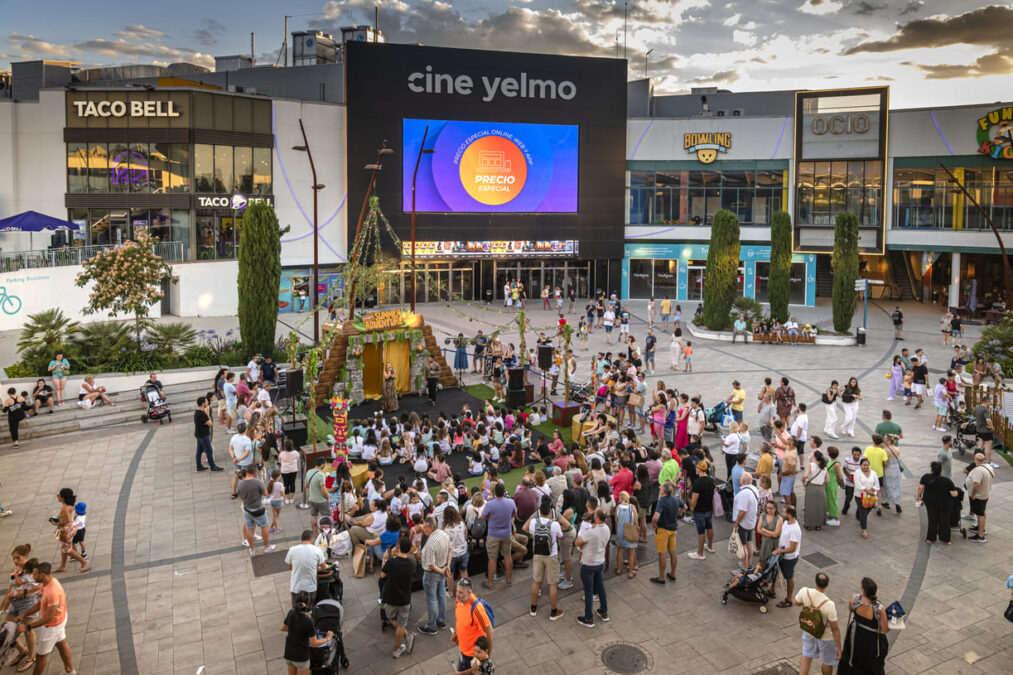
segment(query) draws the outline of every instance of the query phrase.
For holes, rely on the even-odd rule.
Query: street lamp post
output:
[[[654,51],[653,47],[652,49],[647,50],[645,54],[645,80],[648,76],[648,58],[650,54]]]
[[[426,125],[413,173],[412,186],[411,242],[411,289],[410,304],[412,313],[415,313],[416,291],[416,268],[415,263],[416,241],[416,230],[415,226],[416,214],[416,182],[419,165],[423,154],[432,154],[434,150],[425,148],[425,144],[428,132],[428,125]]]
[[[292,150],[306,152],[310,165],[312,180],[313,202],[313,253],[312,276],[310,299],[313,316],[313,333],[314,345],[319,342],[318,290],[319,286],[318,253],[319,240],[318,227],[318,192],[326,186],[318,183],[313,158],[301,117],[298,122],[304,143],[300,146],[293,146]]]

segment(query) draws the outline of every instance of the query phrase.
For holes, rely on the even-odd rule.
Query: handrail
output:
[[[81,265],[85,261],[94,257],[102,251],[114,248],[117,245],[94,245],[86,246],[7,252],[0,252],[0,272],[14,272],[23,269],[30,269]],[[182,241],[169,241],[167,242],[156,242],[152,245],[154,253],[167,262],[174,263],[184,262],[184,250]]]

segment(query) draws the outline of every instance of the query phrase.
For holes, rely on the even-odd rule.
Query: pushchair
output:
[[[11,621],[0,623],[0,664],[6,664],[16,648],[14,647],[17,636],[17,624]]]
[[[750,574],[744,574],[735,584],[735,576],[724,585],[721,599],[722,605],[727,604],[727,597],[731,595],[747,602],[760,603],[760,613],[767,613],[766,604],[774,594],[774,585],[778,577],[778,563],[779,555],[773,555],[770,559],[767,567],[756,576],[755,567],[749,570]]]
[[[706,422],[705,423],[705,429],[717,433],[719,432],[719,426],[726,411],[727,407],[725,401],[721,401],[711,409],[705,409]]]
[[[312,675],[329,675],[339,672],[340,668],[349,669],[349,661],[345,653],[341,629],[343,617],[343,608],[340,602],[332,598],[317,601],[312,611],[312,619],[318,636],[324,636],[329,631],[333,632],[334,638],[323,645],[311,648],[310,655],[310,671]]]
[[[973,451],[977,444],[976,427],[974,416],[954,406],[952,402],[948,407],[947,423],[953,435],[953,445],[960,455],[964,455],[969,450]]]
[[[161,426],[163,418],[167,419],[171,424],[172,420],[171,413],[167,402],[160,389],[153,384],[147,383],[140,387],[140,401],[148,403],[148,409],[141,417],[142,423],[146,423],[150,420],[158,420]]]

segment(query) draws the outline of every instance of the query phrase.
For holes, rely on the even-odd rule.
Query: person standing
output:
[[[680,370],[680,364],[684,349],[682,338],[681,329],[675,329],[672,334],[669,347],[670,355],[671,368],[677,372]]]
[[[309,594],[299,593],[293,601],[293,607],[288,613],[280,628],[286,634],[283,658],[287,666],[288,675],[308,675],[310,666],[311,649],[325,645],[330,640],[334,638],[334,633],[330,631],[318,638],[310,612],[312,602]]]
[[[857,420],[862,393],[857,378],[851,377],[841,393],[841,401],[844,412],[844,421],[841,427],[841,433],[851,437],[855,437],[855,427]]]
[[[449,574],[452,549],[449,535],[444,530],[439,529],[437,519],[430,514],[423,522],[423,535],[427,538],[422,548],[420,560],[423,571],[423,585],[427,609],[427,621],[418,627],[418,632],[425,635],[434,635],[446,627],[446,601],[447,579]]]
[[[903,511],[900,504],[901,496],[901,485],[902,475],[899,457],[901,452],[897,446],[897,435],[890,434],[884,437],[884,448],[887,456],[887,460],[884,466],[884,472],[882,484],[882,505],[887,508],[892,504],[899,515]]]
[[[652,520],[655,534],[655,544],[658,555],[659,572],[657,577],[652,577],[651,582],[661,585],[665,585],[667,579],[674,583],[676,579],[676,568],[677,564],[676,543],[679,518],[685,510],[685,505],[676,494],[675,484],[671,481],[665,481],[661,486],[662,497],[658,500]],[[666,574],[666,557],[670,564],[671,572]]]
[[[792,606],[792,593],[794,589],[794,572],[800,554],[801,530],[796,518],[796,508],[787,504],[783,509],[782,514],[784,520],[779,538],[778,547],[770,554],[780,556],[778,563],[780,572],[786,582],[786,595],[784,600],[776,605],[781,608],[788,608]]]
[[[917,502],[925,506],[927,518],[926,542],[932,544],[937,538],[949,547],[950,544],[952,500],[958,496],[958,492],[951,479],[942,474],[942,463],[933,460],[930,464],[930,472],[922,476],[918,487]]]
[[[483,369],[485,349],[488,344],[488,338],[483,334],[482,330],[478,330],[476,336],[473,340],[474,349],[473,358],[473,367],[472,372],[473,374],[481,372]]]
[[[392,363],[388,362],[384,364],[382,388],[382,405],[384,412],[394,412],[399,409],[399,405],[397,389],[397,375]],[[431,399],[430,403],[434,403]],[[431,394],[430,398],[433,398]]]
[[[696,464],[697,477],[692,484],[689,508],[693,513],[693,517],[698,537],[698,550],[687,553],[690,559],[705,560],[704,548],[713,554],[713,507],[716,488],[715,482],[708,474],[708,465],[706,460],[702,460]]]
[[[985,533],[986,519],[986,509],[994,477],[994,469],[985,460],[985,455],[981,453],[974,453],[974,467],[969,470],[964,485],[969,497],[971,515],[977,518],[977,524],[969,528],[976,533],[968,539],[977,543],[983,543],[987,541]]]
[[[436,405],[437,392],[438,388],[438,382],[441,371],[440,365],[434,356],[430,354],[428,360],[426,371],[427,388],[430,405]]]
[[[995,470],[999,466],[991,461],[992,451],[994,440],[994,424],[991,418],[991,412],[992,402],[989,397],[984,397],[974,409],[976,435],[977,437],[977,447],[984,455],[989,466]]]
[[[823,394],[821,400],[824,406],[826,417],[824,429],[824,434],[829,437],[835,439],[839,438],[836,432],[837,418],[836,406],[839,393],[839,384],[837,380],[833,380],[828,388]]]
[[[253,462],[253,452],[252,441],[246,433],[246,424],[244,420],[236,423],[236,432],[230,440],[229,447],[230,454],[236,471],[232,483],[232,499],[237,499],[239,495],[237,489],[239,481],[245,476],[246,470]]]
[[[859,521],[863,538],[868,538],[867,525],[869,513],[877,503],[880,483],[876,474],[871,470],[869,457],[861,457],[859,471],[855,472],[852,477],[857,503],[857,510],[856,517]]]
[[[459,673],[468,671],[473,665],[477,665],[476,644],[481,637],[488,643],[482,646],[488,660],[493,646],[494,631],[493,618],[486,609],[487,602],[474,596],[470,578],[458,580],[455,597],[455,631],[452,636],[452,641],[457,643],[460,654],[456,668]]]
[[[19,428],[20,424],[26,417],[26,411],[27,405],[25,396],[18,394],[16,387],[9,387],[6,395],[2,401],[2,411],[7,414],[9,432],[12,440],[12,448],[16,449],[19,448]]]
[[[468,341],[463,335],[463,333],[459,333],[454,341],[455,347],[454,369],[462,372],[468,370],[468,360],[467,349]]]
[[[488,560],[487,579],[484,583],[486,588],[493,588],[498,558],[502,555],[505,569],[505,579],[508,586],[512,584],[513,561],[512,556],[512,537],[513,521],[517,512],[517,507],[515,502],[505,496],[505,485],[501,482],[496,482],[494,490],[494,498],[487,502],[482,512],[481,518],[487,522],[486,549]]]
[[[884,409],[882,412],[882,421],[875,427],[874,432],[885,438],[888,435],[896,435],[900,440],[904,437],[902,429],[897,423],[892,420],[892,411]]]
[[[732,536],[739,536],[740,544],[745,550],[745,554],[741,562],[741,569],[746,570],[750,569],[753,556],[754,535],[758,517],[759,492],[752,484],[752,476],[747,472],[743,472],[739,477],[739,489],[734,499],[733,506],[733,517],[734,529]]]
[[[35,662],[33,675],[41,675],[46,672],[50,655],[55,647],[59,653],[66,673],[75,673],[70,647],[67,641],[65,629],[68,617],[66,595],[62,585],[53,577],[51,563],[41,562],[33,569],[32,576],[38,588],[38,601],[23,615],[17,626],[17,633],[24,633],[30,630],[38,629],[36,636]]]
[[[542,495],[537,513],[532,514],[523,525],[523,530],[530,535],[533,545],[533,578],[531,590],[530,616],[537,616],[538,602],[543,583],[549,586],[550,614],[550,621],[554,621],[563,616],[564,611],[558,607],[558,585],[560,578],[559,543],[563,536],[564,528],[571,530],[570,522],[560,515],[554,516],[553,500],[547,495]]]
[[[894,311],[890,314],[894,329],[894,340],[903,341],[903,314],[899,306],[896,306]]]
[[[829,458],[826,468],[827,476],[825,487],[827,518],[827,526],[836,527],[840,525],[839,514],[838,493],[840,484],[844,482],[845,477],[839,457],[839,449],[834,446],[829,446],[826,451]]]
[[[314,534],[312,530],[308,529],[302,532],[300,543],[290,548],[286,553],[285,561],[290,571],[290,594],[294,607],[300,593],[307,593],[307,600],[310,605],[314,604],[318,584],[317,577],[317,572],[326,569],[326,558],[321,548],[313,544]]]
[[[877,584],[870,578],[866,577],[861,580],[861,593],[853,596],[849,603],[850,619],[847,629],[837,675],[885,675],[885,661],[889,647],[886,635],[889,631],[888,619],[884,608],[877,600]]]
[[[912,388],[913,395],[918,398],[914,409],[919,409],[923,402],[926,391],[928,372],[928,368],[926,364],[916,356],[911,358]]]
[[[194,434],[197,442],[196,457],[196,471],[203,471],[209,468],[213,471],[221,471],[225,469],[214,464],[213,449],[211,442],[212,421],[210,415],[210,404],[206,397],[202,396],[197,399],[197,408],[194,414]],[[202,455],[207,459],[208,467],[203,466]]]
[[[47,370],[51,375],[55,392],[56,405],[65,405],[65,390],[67,378],[70,372],[69,362],[64,356],[63,351],[57,351],[48,365]]]
[[[390,550],[392,554],[383,565],[380,575],[384,582],[381,598],[384,614],[395,627],[394,649],[391,656],[396,659],[406,653],[412,653],[415,636],[406,630],[411,608],[412,581],[415,574],[416,562],[412,554],[412,544],[410,536],[402,536],[395,547]]]
[[[789,427],[789,419],[795,408],[796,400],[794,389],[790,386],[788,377],[782,377],[781,384],[775,391],[775,396],[774,400],[778,417],[781,421],[783,426]]]
[[[819,437],[814,437],[812,441],[813,451],[803,473],[802,479],[805,498],[804,511],[804,524],[806,530],[814,529],[819,530],[825,524],[827,516],[825,483],[827,475],[826,460],[819,450]]]
[[[584,522],[574,543],[581,552],[581,564],[580,575],[583,587],[584,601],[584,612],[582,616],[577,617],[577,623],[592,629],[595,625],[595,620],[592,612],[594,595],[598,595],[599,609],[595,612],[603,622],[608,622],[607,597],[604,581],[604,570],[606,562],[606,549],[612,532],[606,523],[606,513],[598,508],[592,515],[592,520]]]
[[[904,388],[903,381],[905,369],[900,356],[895,354],[890,371],[890,385],[887,400],[894,400],[898,394],[903,395]]]
[[[242,507],[244,519],[244,535],[245,543],[249,548],[249,552],[252,557],[255,553],[255,527],[260,527],[265,553],[272,551],[277,547],[269,543],[269,531],[267,513],[262,499],[269,494],[263,484],[256,476],[257,468],[251,465],[245,468],[245,478],[238,483],[237,491],[242,501]]]
[[[605,310],[601,322],[604,327],[606,335],[606,343],[611,344],[611,335],[614,325],[616,316],[610,304]]]
[[[852,504],[855,493],[854,474],[860,470],[860,464],[862,457],[862,449],[856,445],[851,448],[851,455],[843,459],[845,496],[844,503],[840,514],[847,515]]]
[[[672,303],[667,293],[660,304],[661,321],[662,325],[661,329],[663,332],[667,332],[672,310]]]
[[[807,407],[805,403],[799,403],[797,407],[798,413],[790,428],[790,434],[794,437],[795,441],[796,449],[801,457],[804,453],[804,449],[809,438],[808,429],[809,431],[809,423],[808,416],[806,412]]]
[[[794,597],[794,604],[806,609],[812,618],[803,625],[802,642],[802,655],[800,663],[799,675],[808,675],[813,659],[819,659],[822,675],[832,675],[834,667],[839,663],[842,653],[841,633],[839,629],[835,603],[828,598],[825,593],[829,583],[829,576],[820,571],[815,577],[816,588],[802,587]],[[820,619],[813,616],[818,612]]]
[[[652,328],[648,328],[645,340],[644,357],[644,367],[648,374],[654,375],[656,367],[655,357],[657,342],[657,338],[654,334]]]
[[[772,395],[765,391],[760,393],[760,402],[757,410],[759,417],[759,424],[761,436],[765,442],[771,442],[773,433],[773,421],[776,416],[776,408],[773,403]]]

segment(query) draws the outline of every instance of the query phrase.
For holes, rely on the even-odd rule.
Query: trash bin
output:
[[[866,328],[858,328],[856,334],[856,343],[858,346],[862,346],[866,345]]]
[[[493,299],[493,290],[491,289],[485,289],[484,293],[487,304],[491,304]]]

